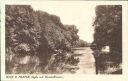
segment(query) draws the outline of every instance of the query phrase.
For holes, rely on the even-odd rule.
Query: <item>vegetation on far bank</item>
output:
[[[73,61],[75,60],[77,61],[78,59],[73,58],[75,57],[70,56],[71,48],[73,47],[86,46],[85,42],[79,39],[79,38],[78,34],[77,36],[78,30],[75,25],[66,25],[62,23],[60,17],[59,17],[55,15],[49,14],[46,12],[41,11],[39,10],[35,11],[30,5],[6,5],[6,13],[5,11],[6,17],[6,22],[5,27],[6,25],[6,73],[34,73],[38,72],[47,73],[48,69],[48,67],[46,72],[46,70],[45,70],[49,63],[49,59],[54,59],[50,57],[55,56],[54,58],[58,57],[58,58],[53,61],[56,61],[57,59],[57,62],[59,65],[62,59],[64,63],[61,64],[66,64],[66,61],[68,61],[67,63],[71,65]],[[49,69],[53,69],[56,71],[58,65],[56,65],[56,69],[50,65],[51,66]],[[69,57],[67,57],[64,56],[69,55]],[[60,53],[57,52],[62,52]],[[61,58],[64,57],[66,58]]]

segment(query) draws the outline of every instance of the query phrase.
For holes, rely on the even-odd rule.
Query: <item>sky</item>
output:
[[[93,22],[95,17],[95,5],[90,4],[86,3],[73,2],[69,3],[71,2],[63,2],[59,1],[61,2],[47,2],[37,3],[31,4],[33,9],[36,10],[41,10],[47,12],[47,13],[56,15],[60,17],[62,23],[65,24],[71,25],[75,25],[79,30],[78,34],[80,38],[81,39],[83,40],[91,43],[93,40],[94,27],[92,27]]]

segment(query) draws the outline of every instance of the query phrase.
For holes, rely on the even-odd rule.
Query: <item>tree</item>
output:
[[[30,5],[6,5],[6,24],[5,22],[6,29],[5,27],[6,35],[6,58],[10,58],[12,55],[15,58],[10,61],[6,59],[6,63],[9,67],[13,65],[15,62],[12,61],[18,56],[23,57],[28,56],[26,55],[33,56],[37,56],[41,62],[40,61],[45,68],[45,66],[53,53],[54,55],[54,51],[57,50],[70,51],[70,50],[73,45],[75,41],[79,40],[79,38],[77,34],[78,32],[78,30],[75,25],[65,25],[61,22],[60,17],[46,13],[48,12],[38,11],[34,11]],[[28,68],[29,70],[29,68],[26,64],[26,68]],[[18,61],[17,62],[18,64]]]
[[[122,51],[122,6],[120,5],[100,5],[96,7],[96,17],[93,25],[95,28],[94,38],[93,45],[95,45],[96,49],[100,49],[99,50],[103,47],[105,46],[109,46],[110,47],[110,51],[112,52],[117,51],[115,52],[119,52],[120,55]]]
[[[110,59],[112,61],[116,60],[115,61],[117,64],[118,66],[121,61],[122,63],[122,6],[120,5],[101,5],[97,6],[95,10],[96,10],[95,13],[96,11],[96,16],[93,26],[95,27],[94,32],[94,40],[91,46],[92,50],[94,50],[94,56],[96,61],[95,65],[96,63],[96,72],[97,74],[100,67],[103,64],[101,63],[103,60],[104,64],[106,60],[101,58],[107,58],[107,60]],[[109,46],[110,49],[109,58],[106,57],[101,54],[102,53],[101,50],[104,46]]]

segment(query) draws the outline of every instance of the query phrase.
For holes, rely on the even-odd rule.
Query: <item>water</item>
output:
[[[76,71],[76,74],[96,74],[95,67],[95,60],[93,54],[92,56],[93,51],[89,48],[91,47],[83,47],[85,48],[81,48],[75,49],[75,52],[73,53],[78,53],[76,54],[81,53],[81,55],[76,57],[79,57],[80,61],[78,64],[79,70]]]

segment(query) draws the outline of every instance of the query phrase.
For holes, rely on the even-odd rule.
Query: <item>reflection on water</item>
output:
[[[79,57],[80,62],[78,64],[79,69],[76,71],[76,74],[96,74],[95,71],[95,60],[93,54],[92,56],[93,51],[88,47],[84,47],[86,48],[80,48],[74,49],[74,54],[79,54],[75,57]]]
[[[121,57],[110,56],[112,55],[107,52],[106,53],[102,52],[101,51],[101,55],[99,51],[100,57],[99,55],[97,59],[95,59],[93,54],[94,52],[89,48],[91,47],[85,47],[83,48],[77,48],[73,49],[75,57],[79,58],[78,68],[75,73],[78,74],[95,74],[97,73],[95,72],[98,71],[98,74],[121,74],[122,72],[122,65],[119,61],[118,63],[119,60],[117,60]],[[96,71],[96,68],[95,64],[96,66],[97,64],[97,70]],[[94,63],[96,62],[96,64]]]

